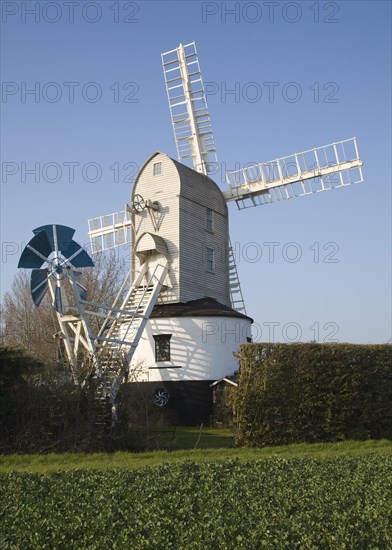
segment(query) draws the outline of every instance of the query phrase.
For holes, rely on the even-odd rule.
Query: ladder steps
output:
[[[233,250],[230,240],[229,239],[228,248],[228,256],[229,278],[229,286],[231,302],[232,308],[237,311],[242,312],[246,315],[246,310],[239,278]],[[235,295],[238,296],[238,299],[235,298]]]
[[[100,334],[97,338],[97,348],[98,368],[102,371],[102,376],[99,382],[103,395],[99,400],[108,399],[113,403],[124,376],[122,366],[125,361],[129,364],[140,339],[162,286],[167,273],[167,261],[162,265],[158,265],[151,276],[149,284],[143,284],[135,286],[147,273],[147,264],[137,276],[133,286],[129,289],[128,294],[123,303],[122,309],[129,310],[129,314],[119,315],[114,319],[110,327],[104,334]]]

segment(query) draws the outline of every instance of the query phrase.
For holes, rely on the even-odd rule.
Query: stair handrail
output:
[[[160,268],[165,269],[166,266],[160,263],[155,266],[155,267],[153,272],[148,280],[147,284],[145,286],[143,294],[139,301],[137,306],[135,308],[134,313],[131,313],[132,317],[129,323],[126,331],[123,337],[123,341],[125,340],[129,330],[131,327],[138,310],[140,307],[148,291],[148,287],[151,285],[154,278],[154,276],[158,283],[160,278],[156,277],[156,273],[159,267]],[[122,342],[119,347],[120,349],[123,344]]]
[[[116,307],[124,289],[128,279],[132,272],[132,267],[128,272],[121,286],[113,303],[111,307],[114,309]],[[140,271],[139,271],[134,283],[131,286],[127,294],[127,298],[128,298],[140,279],[144,275],[146,268],[145,264]],[[110,311],[109,312],[98,333],[97,336],[98,339],[103,333],[110,319],[112,319]],[[120,315],[120,311],[113,320],[115,324],[117,319]]]

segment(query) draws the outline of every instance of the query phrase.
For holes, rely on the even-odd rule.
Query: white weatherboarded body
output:
[[[133,188],[131,203],[136,195],[141,195],[148,204],[155,202],[157,210],[147,207],[141,213],[133,212],[134,239],[136,255],[135,260],[135,270],[139,269],[142,262],[151,261],[146,252],[140,251],[139,244],[146,232],[160,237],[166,242],[169,265],[165,286],[158,298],[157,303],[168,302],[185,302],[209,296],[230,307],[228,260],[228,212],[227,205],[219,188],[210,178],[183,165],[161,153],[155,153],[141,168]],[[213,250],[214,256],[212,269],[207,269],[208,249]],[[207,208],[212,214],[212,229],[207,228]],[[159,174],[154,175],[154,168],[159,164]]]

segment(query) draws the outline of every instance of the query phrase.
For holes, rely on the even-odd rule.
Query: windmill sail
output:
[[[33,269],[31,275],[31,279],[30,283],[31,293],[34,304],[38,307],[42,301],[48,289],[48,281],[47,283],[48,275],[48,269]]]
[[[178,157],[180,161],[191,159],[195,170],[205,174],[213,170],[213,164],[217,162],[216,152],[210,117],[207,106],[207,102],[195,42],[184,45],[180,44],[177,48],[162,54],[162,62],[168,99],[177,149]]]
[[[40,268],[45,262],[49,264],[49,257],[53,250],[52,246],[45,231],[41,231],[33,237],[23,251],[18,264],[18,268]]]
[[[131,242],[131,228],[132,226],[131,215],[129,211],[125,209],[125,210],[113,213],[88,220],[89,231],[88,234],[90,239],[91,249],[93,254],[119,246],[124,245]]]
[[[227,201],[236,201],[238,208],[242,209],[261,205],[343,187],[363,181],[362,162],[359,158],[356,137],[277,159],[266,163],[254,164],[237,171],[227,172],[226,177],[230,189],[224,195]]]

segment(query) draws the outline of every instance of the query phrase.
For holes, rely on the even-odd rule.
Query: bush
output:
[[[233,397],[233,403],[237,444],[252,446],[274,445],[304,442],[319,442],[349,439],[369,439],[392,438],[392,345],[323,344],[309,343],[279,344],[261,343],[241,345],[238,354],[240,362],[239,385]]]
[[[70,377],[69,370],[58,365],[45,366],[24,352],[15,348],[1,348],[0,349],[0,453],[52,452],[97,450],[109,449],[112,444],[109,430],[102,431],[103,421],[110,426],[110,408],[94,399],[93,388],[87,386],[82,389],[75,386]]]

